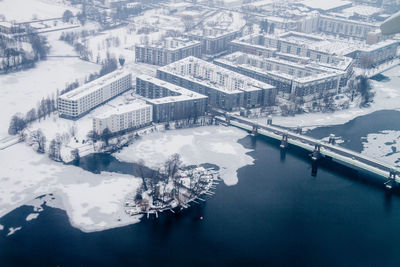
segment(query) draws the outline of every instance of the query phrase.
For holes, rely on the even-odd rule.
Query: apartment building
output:
[[[205,115],[207,108],[208,97],[204,95],[195,92],[148,75],[141,75],[136,78],[136,93],[146,98],[146,102],[153,107],[153,121],[157,123],[185,119],[193,119]]]
[[[135,62],[142,62],[150,64],[163,66],[189,56],[201,57],[201,42],[182,38],[177,38],[169,37],[160,42],[147,45],[136,45],[135,50]]]
[[[93,118],[93,131],[100,135],[107,128],[113,133],[119,132],[123,131],[142,127],[147,125],[151,123],[153,118],[152,111],[153,111],[152,106],[143,102],[136,101],[129,104],[117,107],[101,114]]]
[[[314,98],[322,95],[339,93],[342,87],[346,85],[348,77],[351,73],[353,62],[351,58],[345,58],[346,60],[334,65],[322,64],[318,64],[310,60],[306,61],[298,61],[297,57],[275,58],[267,58],[255,55],[247,54],[240,52],[236,52],[222,58],[215,60],[215,64],[272,85],[276,87],[280,95],[288,99],[292,99],[295,97],[301,97],[304,101],[308,101]]]
[[[96,107],[102,104],[116,96],[132,88],[132,81],[131,74],[122,70],[117,70],[79,87],[58,97],[58,109],[60,117],[71,119],[75,119],[83,116]]]
[[[172,83],[204,95],[208,96],[208,102],[209,106],[218,108],[229,111],[241,109],[239,107],[249,108],[264,107],[274,105],[276,94],[276,88],[268,84],[205,61],[193,57],[189,57],[160,68],[157,71],[157,77],[168,82]]]
[[[240,36],[240,31],[229,31],[225,29],[211,28],[204,28],[200,30],[194,30],[190,32],[185,34],[186,37],[192,40],[200,41],[202,48],[202,53],[209,55],[217,54],[226,51],[229,47],[230,41]]]

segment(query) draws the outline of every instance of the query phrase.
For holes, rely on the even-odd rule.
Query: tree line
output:
[[[26,27],[26,34],[22,35],[15,35],[11,37],[7,37],[2,35],[0,37],[0,55],[3,58],[0,65],[0,69],[7,73],[12,70],[23,69],[29,68],[34,66],[37,61],[46,59],[50,49],[47,40],[46,36],[39,36],[32,28]],[[24,43],[30,45],[32,49],[32,52],[25,51],[22,47]]]
[[[26,128],[28,124],[34,122],[32,121],[44,119],[56,110],[56,102],[54,96],[50,97],[48,96],[45,100],[44,98],[37,104],[37,108],[33,108],[29,110],[26,114],[17,113],[12,116],[9,126],[8,131],[9,135],[15,135],[19,133]]]

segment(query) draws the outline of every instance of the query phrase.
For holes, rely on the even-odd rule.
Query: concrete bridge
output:
[[[272,117],[269,117],[266,124],[258,123],[246,118],[237,115],[223,114],[220,112],[216,112],[217,114],[216,119],[227,124],[249,131],[253,135],[261,135],[280,141],[280,145],[281,149],[285,149],[290,145],[304,149],[311,152],[310,155],[312,160],[316,161],[322,157],[330,159],[350,167],[363,170],[381,177],[386,180],[385,185],[388,190],[400,183],[399,170],[393,166],[378,160],[339,146],[335,145],[335,136],[331,134],[328,142],[322,142],[322,141],[308,136],[302,135],[302,129],[298,128],[294,131],[288,131],[288,130],[272,124]]]

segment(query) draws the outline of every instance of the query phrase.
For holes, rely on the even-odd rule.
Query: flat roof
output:
[[[137,110],[148,107],[151,107],[151,105],[145,103],[144,101],[137,100],[133,102],[128,104],[120,105],[112,109],[106,111],[96,116],[94,116],[94,119],[103,119],[108,118],[114,115],[119,115]]]
[[[146,45],[141,44],[135,45],[138,47],[142,47],[157,48],[161,50],[171,51],[175,51],[183,48],[192,46],[197,45],[201,45],[200,41],[191,40],[186,38],[178,38],[168,37],[159,42]]]
[[[10,28],[14,25],[12,23],[5,21],[0,21],[0,26],[7,27],[8,28]]]
[[[239,93],[243,91],[248,92],[255,91],[263,89],[271,89],[276,87],[271,85],[227,69],[194,57],[190,56],[160,68],[159,70],[171,73],[175,75],[183,77],[204,85],[208,87],[211,87],[219,91],[229,94],[235,94]],[[218,73],[222,75],[227,76],[231,79],[235,79],[243,85],[239,89],[232,88],[228,88],[225,86],[218,84],[212,80],[208,80],[202,77],[196,77],[191,74],[185,74],[178,71],[183,64],[187,64],[192,63],[205,67],[209,70],[213,70],[213,72]]]
[[[77,88],[58,97],[65,100],[77,100],[96,91],[102,87],[120,79],[128,75],[131,75],[131,73],[121,69],[112,72],[92,81]]]
[[[213,28],[208,30],[212,32],[209,34],[205,31],[201,29],[193,30],[185,34],[185,35],[190,36],[194,36],[208,38],[218,38],[223,36],[228,35],[239,32],[239,30],[218,29],[217,30]]]
[[[163,104],[167,103],[185,101],[189,100],[202,99],[208,98],[208,97],[199,93],[190,90],[180,86],[170,83],[154,77],[144,74],[137,76],[137,79],[140,79],[154,84],[161,87],[166,88],[166,89],[179,94],[180,95],[174,96],[169,96],[153,99],[147,99],[146,97],[146,101],[155,104]]]
[[[339,0],[305,0],[301,2],[300,3],[312,9],[318,9],[323,11],[327,11],[338,8],[343,7],[345,7],[349,5],[353,5],[351,1]]]
[[[321,66],[315,62],[311,62],[306,64],[299,64],[287,60],[276,58],[263,58],[259,56],[245,54],[241,52],[236,52],[216,60],[216,62],[219,62],[235,67],[252,70],[252,71],[263,74],[268,74],[301,83],[320,80],[321,79],[333,77],[344,74],[344,72],[340,70],[323,66]],[[283,65],[289,66],[293,66],[293,68],[301,69],[304,72],[310,72],[310,75],[303,77],[299,77],[281,71],[273,70],[269,70],[258,67],[256,67],[246,63],[238,63],[239,57],[249,58],[257,60],[264,62],[271,62]]]

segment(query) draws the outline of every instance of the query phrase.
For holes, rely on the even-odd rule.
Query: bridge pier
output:
[[[225,120],[228,126],[230,123],[230,118],[229,114],[225,113]]]
[[[288,134],[286,130],[282,135],[282,137],[280,147],[281,149],[285,149],[288,145]]]
[[[320,149],[321,149],[321,145],[320,143],[316,143],[314,149],[313,153],[312,154],[312,159],[313,161],[317,161],[321,156]]]
[[[259,127],[257,123],[256,123],[252,125],[252,130],[251,134],[252,136],[256,136],[258,133],[258,127]]]
[[[388,181],[387,180],[384,184],[387,190],[388,188],[389,190],[396,186],[398,184],[396,180],[396,176],[398,173],[397,169],[391,168],[389,172]]]
[[[334,134],[330,134],[329,137],[328,143],[334,145],[335,143],[335,135]]]
[[[267,119],[267,125],[272,125],[272,117],[270,114]]]

